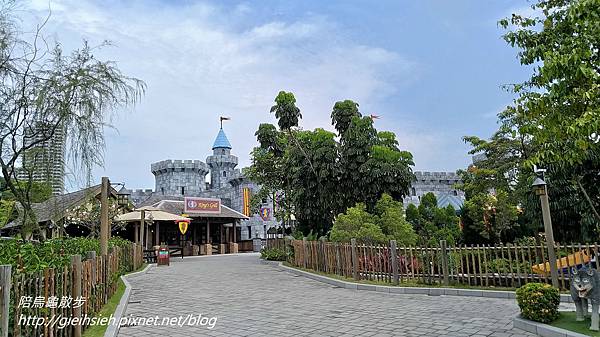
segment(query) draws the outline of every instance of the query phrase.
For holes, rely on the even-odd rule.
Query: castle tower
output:
[[[165,160],[151,164],[151,170],[155,177],[155,191],[161,195],[176,196],[178,195],[193,196],[197,195],[205,189],[205,177],[208,172],[207,165],[199,160]]]
[[[234,177],[236,167],[238,163],[238,157],[231,155],[231,151],[232,147],[223,130],[221,127],[212,147],[213,155],[207,157],[206,162],[210,168],[211,178],[211,189],[218,189],[227,186],[227,182]]]

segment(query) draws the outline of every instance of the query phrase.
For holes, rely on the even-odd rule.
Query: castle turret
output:
[[[205,177],[208,172],[207,165],[199,160],[166,160],[151,164],[151,170],[155,177],[155,185],[156,193],[163,195],[183,195],[192,196],[196,195],[205,189]]]
[[[233,178],[236,171],[235,168],[238,163],[238,157],[231,155],[231,151],[232,147],[223,130],[221,127],[212,147],[213,155],[207,157],[206,162],[210,168],[211,178],[211,189],[218,189],[227,186],[228,181]]]

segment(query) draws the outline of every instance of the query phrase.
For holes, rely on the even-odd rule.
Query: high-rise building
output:
[[[34,125],[26,129],[24,133],[23,143],[26,148],[35,143],[32,147],[25,152],[22,158],[22,168],[20,172],[20,179],[24,180],[28,180],[30,175],[34,182],[48,183],[52,190],[52,195],[61,195],[64,191],[65,159],[65,148],[66,132],[64,127],[58,127],[52,135],[52,129],[54,125],[50,125],[44,122],[36,122]]]

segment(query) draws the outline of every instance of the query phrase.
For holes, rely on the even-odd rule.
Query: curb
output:
[[[147,273],[146,272],[150,269],[152,265],[148,264],[143,270],[129,274],[120,276],[125,286],[125,290],[115,311],[113,315],[115,324],[111,325],[109,324],[105,332],[104,337],[117,337],[120,327],[119,323],[121,318],[124,314],[131,295],[132,289],[131,284],[127,281],[126,277]]]
[[[342,288],[348,289],[372,291],[396,294],[418,294],[434,296],[446,295],[447,296],[482,297],[489,298],[493,298],[516,299],[516,295],[514,291],[502,291],[474,289],[442,288],[412,287],[384,286],[350,282],[339,280],[290,267],[285,266],[282,262],[276,261],[267,261],[261,260],[263,264],[271,265],[287,271],[293,274],[306,277],[310,279]],[[573,303],[571,296],[566,294],[561,294],[561,303]]]
[[[586,335],[555,327],[545,324],[528,320],[518,316],[513,319],[513,327],[519,329],[544,337],[586,337],[589,335]]]

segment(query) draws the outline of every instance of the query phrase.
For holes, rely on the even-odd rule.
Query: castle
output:
[[[186,196],[217,198],[221,199],[222,204],[249,217],[250,218],[241,222],[240,235],[242,241],[254,238],[265,238],[269,229],[277,227],[278,223],[273,215],[274,200],[262,200],[259,214],[250,214],[247,203],[249,195],[258,192],[259,186],[244,176],[237,167],[239,158],[231,153],[232,147],[222,127],[221,126],[212,147],[213,153],[203,162],[199,160],[164,160],[151,164],[151,171],[155,177],[155,189],[139,189],[129,191],[130,198],[137,207],[152,205],[162,200],[182,200]],[[427,172],[415,171],[416,179],[413,183],[409,194],[403,200],[405,206],[411,203],[418,205],[422,196],[430,191],[438,197],[438,207],[444,207],[451,205],[457,210],[461,207],[464,201],[464,192],[456,189],[455,184],[460,182],[459,176],[453,172]],[[206,182],[206,177],[210,172],[210,182]]]
[[[279,225],[273,215],[274,200],[262,200],[259,214],[250,214],[248,207],[248,196],[259,191],[259,186],[245,177],[237,167],[239,158],[231,153],[232,147],[222,127],[221,127],[212,146],[212,155],[208,156],[205,162],[198,160],[164,160],[151,164],[151,171],[155,177],[155,189],[135,190],[129,191],[132,202],[138,207],[151,205],[162,200],[182,200],[185,196],[216,198],[221,199],[222,204],[249,217],[249,219],[242,222],[240,230],[241,241],[256,238],[265,238],[268,230]],[[206,177],[210,172],[210,182],[206,182]]]

